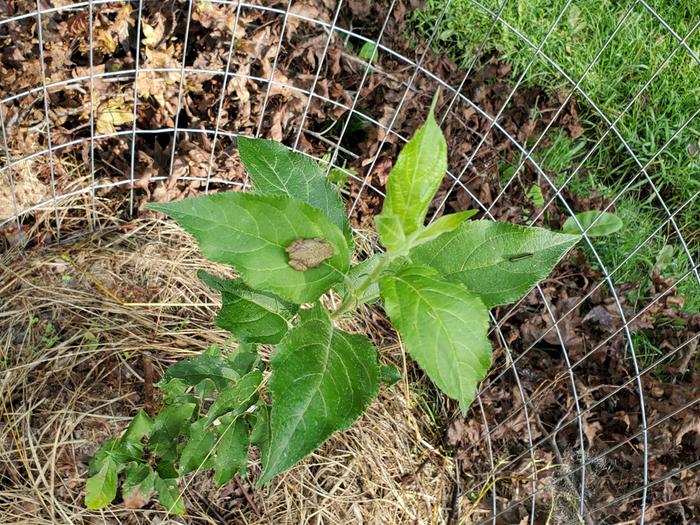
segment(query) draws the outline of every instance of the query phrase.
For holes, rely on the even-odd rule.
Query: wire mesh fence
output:
[[[621,218],[635,235],[611,247],[581,226],[584,247],[520,303],[493,311],[495,366],[466,418],[454,418],[444,439],[456,458],[459,496],[481,511],[470,518],[475,523],[696,523],[700,518],[696,492],[700,487],[700,396],[696,352],[700,322],[691,305],[700,295],[698,233],[692,218],[698,215],[699,85],[690,85],[691,103],[670,118],[650,103],[651,94],[685,67],[690,80],[700,67],[700,11],[689,2],[620,2],[622,9],[602,3],[591,18],[618,16],[588,63],[574,65],[559,62],[557,49],[566,27],[577,25],[582,16],[575,0],[553,2],[554,14],[534,30],[508,17],[516,0],[429,2],[434,18],[420,31],[406,22],[424,4],[408,1],[359,2],[355,0],[240,2],[235,0],[34,2],[0,0],[0,178],[0,225],[6,245],[27,249],[70,241],[106,227],[112,218],[130,219],[142,212],[144,204],[229,188],[247,189],[250,183],[235,154],[238,135],[274,138],[318,160],[341,186],[357,234],[372,242],[371,219],[380,207],[390,162],[425,116],[434,91],[442,90],[436,114],[450,146],[449,171],[429,214],[431,222],[446,212],[477,207],[482,218],[554,227],[587,208],[618,212],[632,197],[654,213],[644,222],[633,213]],[[620,52],[624,35],[642,19],[656,29],[648,36],[663,55],[619,71],[619,78],[601,78],[601,65]],[[454,36],[453,19],[466,15],[481,19],[480,32],[458,65],[434,50]],[[616,153],[613,192],[580,189],[601,171],[601,151]],[[630,83],[629,95],[614,107],[591,94],[591,82]],[[664,180],[664,173],[685,168],[697,184],[682,194]],[[518,44],[517,68],[498,53],[494,41],[505,36]],[[635,126],[663,119],[663,132],[650,139]],[[671,10],[687,9],[683,29],[666,22]],[[537,88],[538,75],[556,79],[557,91]],[[640,258],[651,261],[640,275]]]

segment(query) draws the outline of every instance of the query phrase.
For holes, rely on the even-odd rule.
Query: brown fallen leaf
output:
[[[109,55],[116,51],[118,43],[109,29],[99,28],[94,29],[94,46],[95,50],[103,54]]]
[[[681,427],[676,431],[674,441],[675,445],[678,446],[680,445],[683,439],[687,434],[692,432],[696,433],[696,442],[700,443],[700,417],[692,417],[683,423]]]
[[[150,498],[149,494],[147,498],[140,490],[140,486],[136,486],[131,492],[125,493],[123,498],[124,506],[128,509],[140,509],[144,507],[148,502]]]
[[[620,319],[619,314],[615,315],[615,313],[610,311],[611,309],[609,306],[599,305],[589,311],[583,319],[583,323],[595,323],[600,329],[608,331],[613,331],[619,323]]]
[[[98,134],[114,134],[116,131],[116,127],[125,124],[130,124],[133,120],[132,102],[123,97],[115,97],[104,102],[99,105],[96,111],[95,126]]]
[[[155,47],[163,39],[164,33],[164,18],[162,14],[158,12],[154,13],[155,24],[151,25],[142,20],[142,39],[141,41],[144,46],[151,47]]]
[[[596,421],[589,423],[586,418],[583,418],[583,430],[585,434],[588,441],[587,450],[594,446],[593,445],[595,441],[598,434],[603,428],[600,422]]]

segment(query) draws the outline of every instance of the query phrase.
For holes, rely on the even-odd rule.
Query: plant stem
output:
[[[372,284],[376,282],[384,269],[394,260],[395,256],[386,253],[380,256],[380,260],[376,267],[360,281],[355,289],[350,291],[347,297],[341,304],[332,314],[332,318],[336,319],[344,314],[360,305],[359,299],[362,295]]]

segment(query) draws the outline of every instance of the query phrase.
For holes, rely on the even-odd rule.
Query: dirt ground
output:
[[[139,73],[136,124],[143,132],[136,136],[134,183],[109,187],[131,177],[134,76],[136,61],[136,4],[117,2],[94,5],[94,71],[110,75],[81,85],[67,81],[90,74],[87,10],[58,10],[42,16],[46,79],[60,84],[47,89],[53,156],[28,157],[48,145],[38,48],[35,16],[0,25],[0,98],[18,96],[2,105],[8,148],[0,156],[23,160],[12,169],[15,199],[4,181],[0,193],[0,210],[24,209],[49,198],[101,184],[106,189],[80,193],[59,208],[29,213],[1,229],[5,249],[0,282],[0,327],[3,361],[0,432],[0,509],[7,508],[7,523],[160,523],[164,515],[154,506],[135,512],[118,507],[100,516],[81,508],[86,462],[96,442],[121,429],[143,400],[143,362],[150,357],[157,371],[179,357],[224,342],[223,334],[211,329],[215,300],[192,277],[203,262],[188,239],[141,210],[146,202],[175,200],[201,192],[208,176],[213,190],[246,185],[231,133],[259,134],[294,144],[300,125],[299,148],[320,159],[334,150],[347,119],[337,162],[351,172],[341,191],[353,210],[353,226],[371,242],[372,217],[380,210],[386,178],[402,142],[422,123],[438,82],[382,49],[364,81],[363,41],[340,31],[334,34],[292,16],[285,27],[279,60],[274,62],[284,19],[278,12],[193,3],[185,66],[198,69],[181,83],[179,71]],[[407,385],[386,391],[351,431],[333,439],[318,454],[276,482],[268,493],[255,493],[247,481],[214,491],[210,480],[198,475],[187,490],[188,523],[407,523],[636,523],[645,497],[647,523],[694,523],[700,521],[700,362],[697,351],[700,317],[684,314],[673,283],[653,275],[650,289],[639,295],[639,283],[608,283],[592,263],[589,250],[576,250],[543,283],[515,307],[494,310],[495,366],[466,418],[407,363]],[[457,174],[475,153],[455,192],[449,176],[435,199],[447,212],[485,206],[499,220],[558,228],[569,215],[539,173],[528,164],[501,196],[505,168],[517,164],[521,155],[507,136],[461,99],[444,118],[452,171]],[[187,2],[143,3],[140,68],[181,68],[188,10]],[[549,122],[564,98],[527,88],[518,90],[498,123],[521,145],[549,124],[574,138],[584,132],[573,100],[553,123]],[[452,86],[459,86],[465,71],[406,39],[402,19],[418,2],[397,2],[381,42]],[[508,67],[487,56],[474,69],[461,92],[488,114],[496,114],[514,85]],[[371,2],[344,2],[336,26],[376,40],[389,2]],[[403,362],[398,342],[380,310],[363,310],[352,328],[372,334],[386,359]],[[628,342],[641,332],[665,352],[645,365],[632,358]],[[295,13],[332,23],[336,1],[296,1]],[[0,1],[2,18],[33,11],[34,1]],[[562,196],[577,212],[604,204],[595,194],[586,199],[564,191]],[[542,189],[546,209],[539,208],[526,193],[535,181]],[[228,68],[239,75],[222,82],[233,31],[237,38]],[[135,303],[169,303],[183,306],[129,308],[114,299]],[[95,110],[96,149],[90,150],[90,103]],[[440,118],[450,106],[450,94],[444,88],[437,111]],[[350,107],[358,90],[357,115],[330,101]],[[284,11],[287,2],[266,2],[267,7]],[[176,125],[191,131],[159,131]],[[85,236],[93,223],[99,233]],[[319,99],[303,93],[313,87]]]

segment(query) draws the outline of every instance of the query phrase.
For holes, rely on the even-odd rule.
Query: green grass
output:
[[[561,184],[603,135],[606,127],[602,114],[614,122],[679,42],[642,5],[637,5],[580,85],[593,104],[577,93],[576,100],[586,133],[574,143],[554,128],[545,144],[536,154],[539,163]],[[657,190],[672,214],[700,190],[700,157],[694,145],[700,146],[700,120],[698,116],[648,168],[649,180],[640,175],[617,203],[615,209],[626,224],[625,230],[609,238],[596,240],[595,246],[608,270],[616,267],[668,217],[653,189]],[[643,165],[652,159],[659,149],[700,106],[700,68],[685,49],[681,48],[622,116],[616,126],[622,138]],[[576,0],[565,13],[542,50],[576,83],[602,47],[633,2],[619,0]],[[621,190],[641,170],[619,137],[610,133],[568,185],[572,190],[583,195],[596,191],[609,199],[619,194]],[[550,93],[568,93],[574,85],[539,56],[527,70],[533,51],[512,29],[499,21],[488,40],[485,52],[512,66],[512,79],[516,80],[525,72],[524,85],[538,87]],[[471,0],[453,0],[433,44],[437,51],[447,54],[460,64],[468,65],[481,44],[493,19]],[[663,276],[680,277],[689,270],[689,263],[671,227],[665,227],[618,271],[613,282],[639,282],[641,296],[660,252],[667,244],[672,252],[670,263],[663,267]],[[565,4],[565,0],[509,0],[502,17],[538,46]],[[683,38],[700,18],[700,3],[695,0],[648,0],[648,4]],[[697,262],[700,237],[700,198],[696,198],[676,216],[676,221]],[[412,12],[410,25],[418,34],[429,35],[447,0],[426,0],[425,9]],[[693,277],[688,277],[678,286],[689,311],[700,311],[700,289]],[[700,30],[696,30],[687,40],[688,46],[700,56]],[[481,0],[484,6],[496,12],[502,0]]]
[[[660,228],[659,210],[654,205],[654,199],[634,193],[625,193],[615,201],[614,210],[624,225],[621,231],[607,237],[592,239],[593,245],[606,271],[612,274],[613,283],[639,283],[639,289],[635,296],[629,295],[628,300],[632,302],[646,298],[652,284],[651,276],[656,270],[662,277],[678,279],[685,276],[678,285],[679,294],[686,299],[685,310],[691,313],[700,312],[700,295],[697,283],[692,275],[688,276],[689,266],[688,258],[680,244],[674,242],[675,236],[671,225]],[[586,139],[572,141],[565,133],[554,131],[551,144],[536,153],[534,160],[545,172],[558,174],[555,179],[555,185],[560,188],[571,174],[573,166],[577,165],[576,160],[585,154]],[[566,185],[571,191],[583,197],[590,197],[595,191],[611,202],[616,196],[616,188],[608,186],[597,177],[594,169],[573,177]],[[504,163],[501,167],[501,186],[513,176],[516,166]],[[594,269],[602,270],[590,248],[586,248]]]
[[[608,272],[614,272],[612,278],[614,283],[639,283],[642,296],[651,285],[651,275],[656,270],[664,278],[683,278],[678,285],[679,294],[686,298],[685,310],[692,313],[700,312],[700,295],[697,283],[692,275],[686,276],[690,268],[688,258],[680,244],[673,241],[677,238],[670,224],[660,228],[661,219],[653,197],[640,195],[636,192],[625,192],[614,204],[615,213],[623,222],[623,230],[608,237],[593,239],[594,248]],[[554,184],[560,188],[571,174],[572,166],[579,165],[575,160],[585,153],[585,139],[571,141],[565,133],[554,131],[552,143],[537,153],[534,161],[548,173],[558,173]],[[589,170],[574,177],[566,184],[570,191],[587,198],[595,191],[606,199],[612,201],[618,193],[618,188],[607,184],[596,175],[596,170]],[[598,270],[594,257],[590,257]],[[693,257],[699,258],[696,252]]]
[[[656,342],[652,340],[646,332],[641,330],[632,332],[631,337],[634,349],[640,368],[645,368],[653,364],[663,357],[664,353]]]

